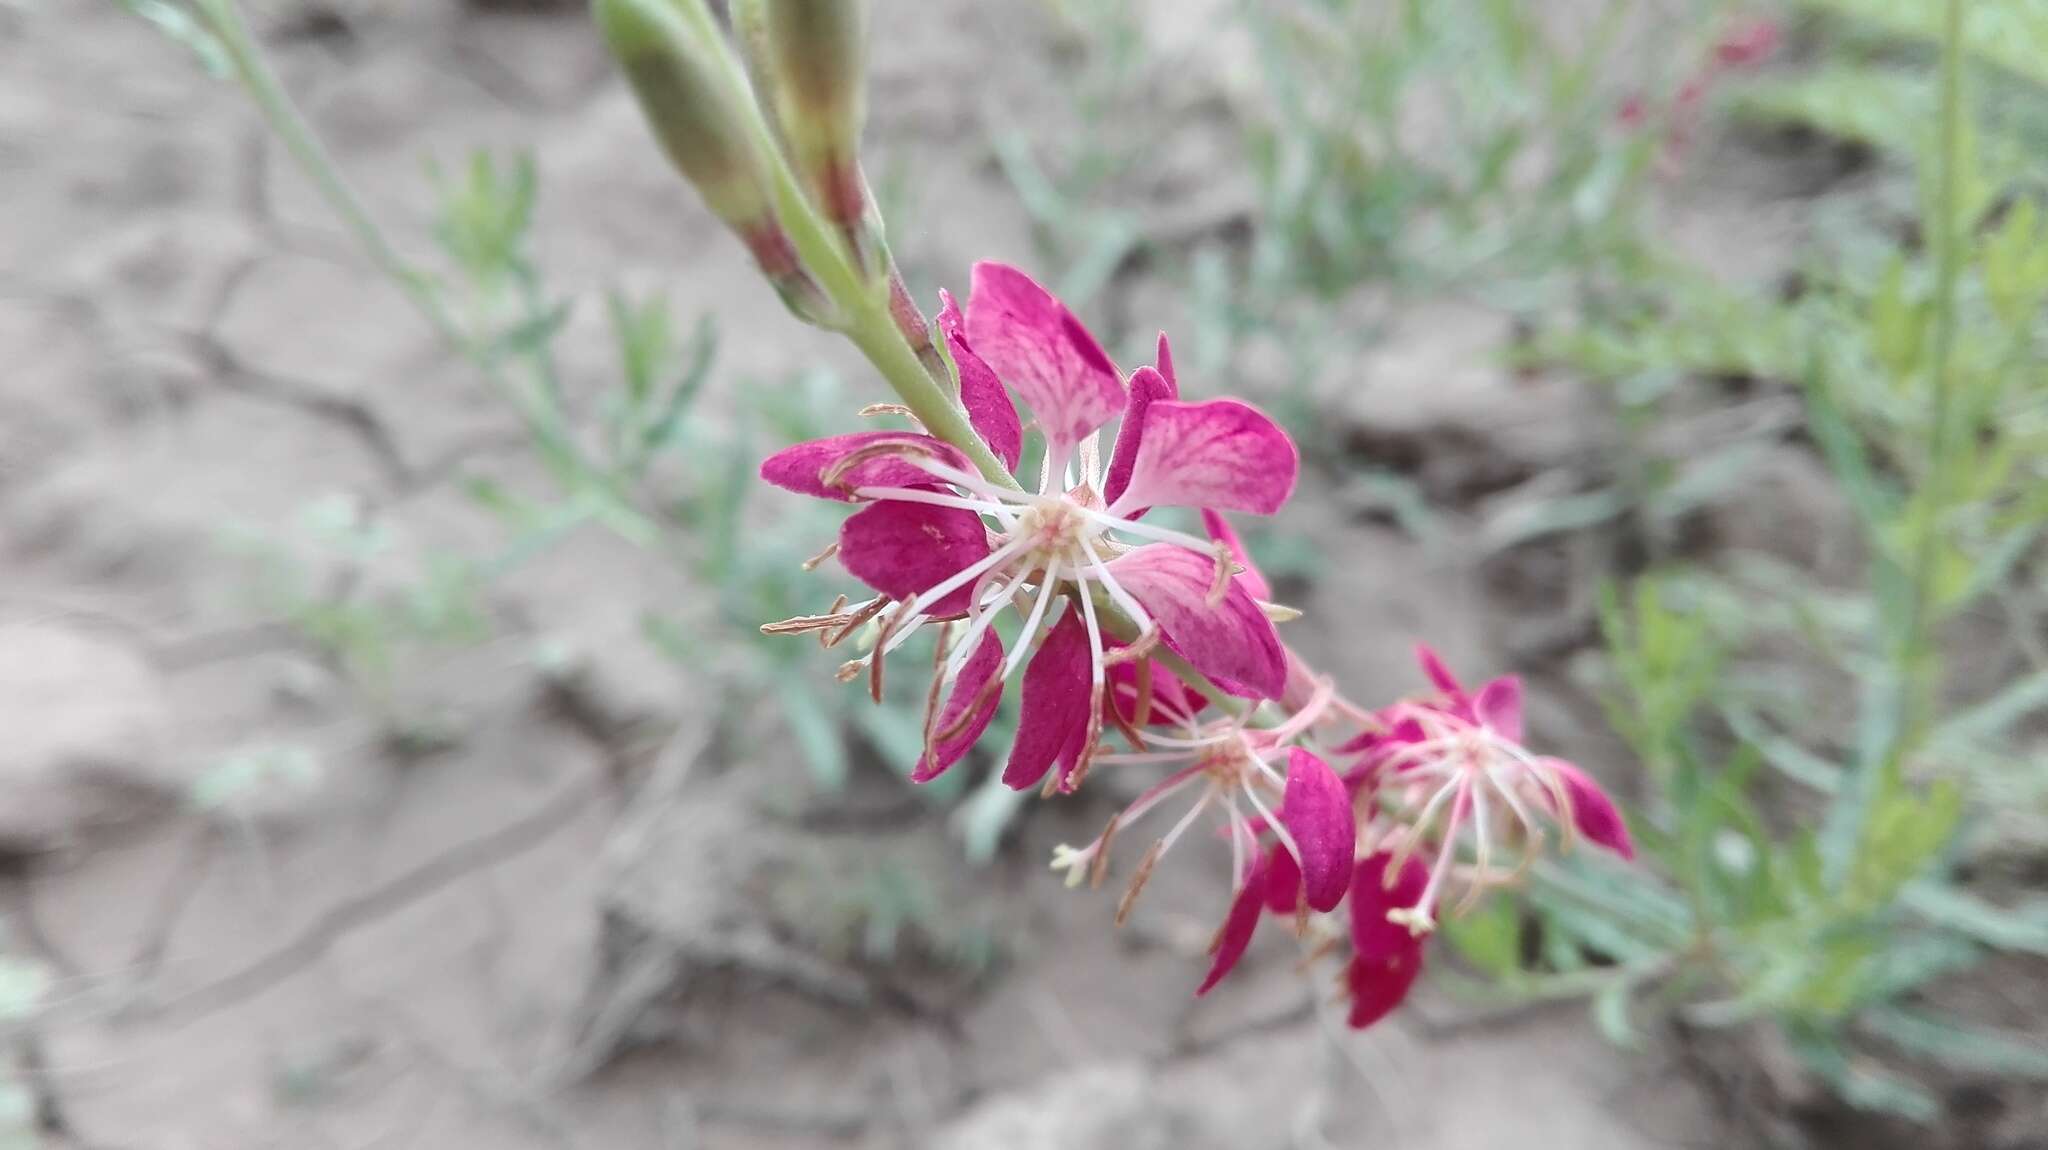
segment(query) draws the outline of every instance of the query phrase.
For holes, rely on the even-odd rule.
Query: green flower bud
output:
[[[842,232],[859,267],[870,275],[881,275],[885,266],[880,227],[859,161],[859,141],[865,118],[865,73],[868,8],[867,0],[735,0],[734,21],[755,85],[771,108],[777,131],[796,175],[818,210]]]
[[[696,186],[713,212],[742,235],[773,215],[765,163],[747,123],[746,96],[720,54],[724,49],[693,29],[667,0],[594,0],[595,15],[606,42],[622,68],[657,139],[676,168]]]
[[[620,65],[660,145],[674,166],[696,187],[710,210],[739,236],[774,287],[801,317],[815,322],[828,312],[822,294],[803,266],[774,212],[767,156],[751,123],[750,93],[708,14],[698,7],[694,14],[685,6],[701,4],[701,0],[594,0],[594,13],[606,43]]]

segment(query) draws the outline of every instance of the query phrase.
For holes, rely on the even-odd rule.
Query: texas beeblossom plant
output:
[[[1275,603],[1226,516],[1279,513],[1295,489],[1300,457],[1286,432],[1253,405],[1230,397],[1185,398],[1164,334],[1153,363],[1125,372],[1064,304],[1021,269],[987,261],[972,267],[964,308],[943,291],[929,320],[904,289],[858,161],[868,6],[858,0],[733,0],[726,24],[701,0],[595,0],[597,18],[665,152],[745,245],[796,317],[854,341],[897,397],[850,415],[846,433],[787,447],[762,461],[761,478],[787,491],[852,508],[817,563],[834,559],[873,595],[763,628],[853,650],[837,673],[879,694],[892,654],[915,632],[938,635],[929,681],[919,782],[939,777],[983,742],[1006,690],[1018,691],[1021,717],[1001,777],[1013,789],[1069,794],[1100,768],[1161,774],[1086,844],[1058,848],[1051,863],[1072,884],[1101,884],[1116,867],[1114,854],[1144,823],[1150,842],[1128,866],[1120,923],[1161,861],[1182,842],[1220,839],[1231,858],[1231,886],[1198,995],[1218,985],[1270,917],[1319,955],[1349,949],[1343,979],[1354,1027],[1379,1021],[1407,996],[1440,918],[1517,879],[1546,845],[1582,839],[1627,858],[1633,846],[1614,805],[1582,770],[1524,747],[1519,681],[1505,676],[1469,690],[1423,647],[1424,693],[1377,707],[1362,706],[1285,645],[1278,626],[1299,614]],[[1155,508],[1194,511],[1205,528],[1199,535],[1160,523]],[[1019,474],[1034,436],[1037,466]]]

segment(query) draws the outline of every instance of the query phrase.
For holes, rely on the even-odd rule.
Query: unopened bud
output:
[[[594,9],[603,37],[622,68],[659,143],[673,164],[699,191],[712,211],[743,236],[774,220],[765,158],[749,128],[745,91],[737,73],[721,57],[724,47],[687,21],[668,0],[595,0]]]
[[[802,318],[818,323],[830,313],[822,292],[812,280],[776,216],[770,192],[769,162],[753,126],[747,86],[705,10],[695,10],[703,19],[692,24],[689,7],[702,0],[594,0],[594,11],[604,38],[622,68],[650,126],[669,160],[698,190],[709,209],[740,237],[784,302]]]
[[[757,87],[770,105],[792,167],[815,206],[841,232],[858,267],[871,276],[884,272],[881,226],[859,162],[859,141],[865,117],[865,78],[868,7],[866,0],[740,0],[734,5],[735,23]]]

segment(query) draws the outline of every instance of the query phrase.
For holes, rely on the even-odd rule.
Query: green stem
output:
[[[845,333],[864,353],[906,405],[931,434],[963,451],[987,480],[1010,489],[1020,489],[1020,485],[973,428],[962,406],[935,381],[903,336],[889,310],[886,290],[878,299],[868,298],[854,314]]]
[[[195,0],[201,14],[221,42],[239,82],[250,95],[267,124],[374,263],[403,289],[442,336],[457,347],[472,351],[470,339],[433,289],[427,275],[402,257],[383,234],[356,193],[340,176],[339,170],[264,58],[234,0]]]
[[[1865,739],[1854,774],[1830,810],[1821,837],[1828,878],[1837,884],[1848,881],[1856,854],[1867,846],[1870,816],[1884,790],[1902,776],[1906,758],[1926,729],[1936,702],[1935,677],[1928,664],[1934,654],[1932,593],[1941,555],[1941,524],[1947,504],[1953,433],[1954,364],[1962,240],[1958,232],[1958,199],[1963,128],[1962,72],[1962,0],[1946,0],[1939,77],[1939,132],[1936,181],[1925,227],[1937,259],[1929,371],[1929,427],[1925,468],[1916,509],[1909,500],[1903,511],[1912,534],[1902,612],[1886,661],[1866,695]]]
[[[1927,472],[1925,477],[1927,500],[1917,532],[1898,660],[1906,680],[1920,685],[1909,688],[1910,711],[1905,730],[1909,733],[1923,726],[1932,705],[1932,690],[1915,671],[1931,644],[1931,590],[1940,556],[1941,521],[1947,502],[1953,414],[1954,377],[1953,354],[1957,330],[1957,298],[1962,256],[1958,222],[1958,188],[1963,130],[1961,89],[1963,0],[1946,0],[1940,72],[1940,163],[1934,213],[1937,272],[1934,304]]]

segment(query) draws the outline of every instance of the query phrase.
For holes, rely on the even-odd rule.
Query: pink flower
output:
[[[1157,367],[1140,367],[1127,383],[1091,334],[1056,298],[1015,268],[978,263],[965,315],[946,297],[936,324],[959,371],[961,405],[993,454],[1014,469],[1024,437],[1010,393],[1023,400],[1046,444],[1044,464],[1027,492],[989,482],[953,447],[914,430],[865,432],[796,445],[763,462],[762,478],[798,493],[865,504],[845,521],[835,550],[846,569],[879,594],[859,607],[773,626],[780,631],[816,630],[835,642],[872,620],[881,630],[871,653],[841,668],[847,678],[866,670],[878,685],[884,656],[929,623],[962,627],[935,669],[926,753],[914,777],[933,778],[963,756],[997,704],[1006,681],[1023,668],[1023,718],[1004,778],[1018,788],[1034,785],[1060,762],[1059,786],[1075,786],[1095,752],[1110,672],[1162,643],[1227,690],[1251,699],[1278,696],[1288,683],[1286,655],[1262,604],[1234,574],[1230,551],[1218,543],[1142,520],[1148,508],[1165,505],[1270,514],[1290,496],[1299,467],[1295,445],[1271,419],[1239,400],[1181,401],[1163,335]],[[1021,617],[1021,635],[1006,654],[992,626],[1007,611]],[[1122,423],[1106,468],[1100,449],[1100,429],[1121,414]],[[1112,605],[1137,633],[1112,635],[1102,614]]]
[[[1145,749],[1100,754],[1101,764],[1167,764],[1176,768],[1117,814],[1099,836],[1083,848],[1058,847],[1053,866],[1067,872],[1069,885],[1102,881],[1113,839],[1156,809],[1178,799],[1189,800],[1177,821],[1147,849],[1120,903],[1116,920],[1123,922],[1157,864],[1207,812],[1216,815],[1233,852],[1232,902],[1212,948],[1213,962],[1197,993],[1206,994],[1233,968],[1249,944],[1265,907],[1300,913],[1333,911],[1342,901],[1351,880],[1357,829],[1351,793],[1325,760],[1296,742],[1325,712],[1333,696],[1326,683],[1310,705],[1273,728],[1250,727],[1242,715],[1203,720],[1169,678],[1148,679],[1142,667],[1137,674],[1119,681],[1111,705],[1153,720],[1153,725],[1127,730]],[[1162,683],[1169,687],[1145,697],[1147,688]]]
[[[1548,826],[1555,826],[1567,843],[1578,835],[1625,858],[1633,858],[1633,844],[1613,801],[1578,767],[1559,759],[1535,755],[1524,747],[1520,680],[1502,676],[1468,692],[1429,647],[1417,647],[1418,660],[1438,693],[1380,710],[1375,728],[1340,749],[1361,755],[1350,782],[1370,790],[1389,827],[1385,837],[1396,863],[1405,866],[1412,854],[1432,844],[1436,855],[1425,885],[1412,905],[1392,912],[1418,936],[1434,929],[1444,888],[1456,872],[1466,880],[1468,903],[1489,887],[1516,878],[1541,846]],[[1520,854],[1513,868],[1500,869],[1494,853],[1506,845]],[[1468,839],[1472,861],[1461,861]]]
[[[1359,861],[1350,885],[1350,920],[1353,955],[1345,970],[1345,988],[1352,1002],[1347,1024],[1359,1030],[1374,1024],[1400,1005],[1415,983],[1422,967],[1424,940],[1401,924],[1403,916],[1411,913],[1426,889],[1429,876],[1419,861],[1379,852]]]

